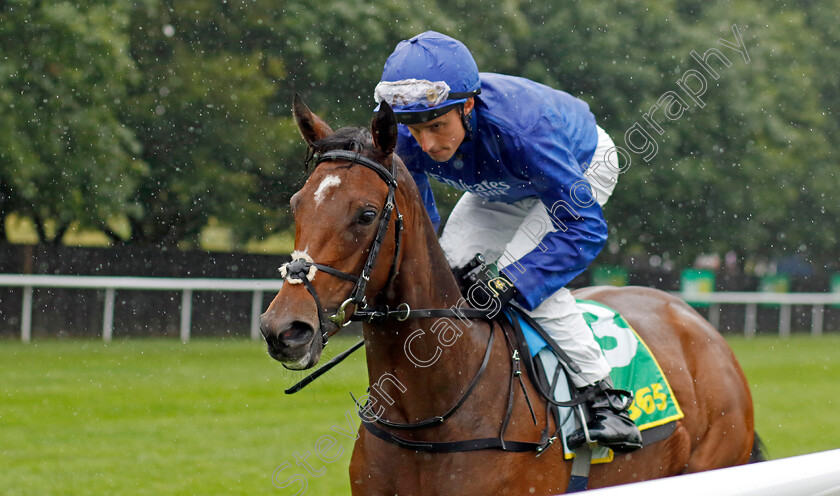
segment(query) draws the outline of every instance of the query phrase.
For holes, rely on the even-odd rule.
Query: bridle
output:
[[[403,228],[403,218],[396,205],[395,196],[397,185],[397,174],[396,163],[392,160],[392,167],[390,171],[381,164],[356,152],[345,150],[331,150],[315,155],[315,167],[326,161],[343,160],[364,166],[376,172],[388,187],[388,191],[375,236],[370,246],[367,259],[360,274],[356,276],[303,257],[296,258],[280,267],[281,276],[290,283],[302,283],[314,299],[317,307],[322,344],[326,345],[328,337],[328,323],[332,322],[339,327],[347,326],[354,320],[364,320],[353,317],[357,314],[374,315],[379,312],[369,307],[365,298],[365,292],[380,250],[385,238],[393,211],[396,209],[394,258],[385,288],[389,287],[396,276],[401,245],[401,236]],[[327,317],[318,294],[311,282],[317,270],[354,283],[354,287],[335,313]],[[347,308],[351,303],[356,309],[349,319],[346,314]],[[406,319],[410,309],[406,306]]]
[[[467,308],[427,309],[412,309],[404,301],[394,310],[385,307],[371,307],[365,299],[365,291],[387,232],[392,214],[396,209],[396,223],[394,257],[385,289],[389,287],[396,276],[399,259],[403,220],[395,201],[397,169],[394,160],[390,171],[381,164],[356,152],[345,150],[330,150],[317,155],[315,166],[327,161],[342,160],[361,165],[375,171],[389,188],[376,234],[371,244],[367,258],[360,274],[356,276],[320,263],[302,255],[283,265],[280,270],[283,279],[294,284],[303,283],[316,302],[323,345],[327,343],[327,323],[331,322],[342,328],[353,321],[380,322],[393,317],[401,321],[413,318],[453,317],[490,319],[487,309]],[[487,367],[493,346],[495,329],[491,327],[489,338],[481,365],[463,395],[446,413],[412,423],[392,422],[380,417],[367,418],[362,414],[368,407],[357,402],[362,423],[371,434],[384,440],[416,451],[439,452],[460,452],[495,448],[513,452],[534,451],[541,453],[555,441],[559,429],[551,436],[548,421],[550,405],[575,406],[587,399],[582,397],[566,402],[558,402],[538,386],[538,390],[546,400],[546,423],[538,442],[509,441],[503,438],[512,414],[514,384],[518,379],[536,425],[536,418],[521,376],[520,357],[525,357],[525,367],[532,378],[536,377],[524,339],[517,339],[519,350],[504,331],[509,348],[513,350],[507,408],[500,433],[498,437],[449,442],[414,442],[380,428],[376,424],[395,429],[420,429],[439,425],[461,408],[478,383]],[[317,270],[354,283],[354,287],[335,313],[327,318],[317,292],[311,282]],[[300,382],[285,391],[289,395],[298,391],[363,345],[361,341]],[[556,349],[557,355],[576,371],[581,370],[562,350]],[[348,318],[345,309],[351,304],[356,307]],[[552,383],[553,387],[562,368],[558,366]],[[549,338],[547,342],[556,348],[556,344]]]
[[[401,249],[401,240],[403,228],[403,220],[395,201],[395,195],[397,187],[397,175],[396,162],[392,160],[392,167],[390,171],[381,164],[354,151],[342,150],[331,150],[315,155],[315,167],[326,161],[343,160],[364,166],[376,172],[389,188],[376,234],[371,244],[367,259],[360,274],[356,276],[317,262],[305,256],[300,256],[280,267],[281,277],[292,284],[303,283],[316,302],[322,340],[322,344],[326,344],[328,336],[327,324],[332,323],[340,327],[344,327],[355,321],[379,323],[392,318],[402,322],[410,318],[456,317],[461,318],[488,318],[489,311],[485,309],[470,308],[446,309],[412,309],[405,301],[392,310],[386,305],[376,307],[369,305],[365,298],[365,291],[382,245],[386,236],[392,213],[396,210],[394,255],[386,284],[383,293],[391,285],[397,274]],[[326,317],[319,295],[311,282],[317,270],[354,283],[354,287],[335,313]],[[355,307],[353,313],[347,316],[347,308],[352,303]]]
[[[305,254],[299,254],[279,269],[282,278],[292,284],[303,284],[315,301],[323,347],[327,344],[329,335],[328,324],[332,323],[341,328],[355,321],[381,323],[389,319],[404,321],[410,318],[430,318],[447,317],[488,319],[487,309],[463,308],[429,309],[412,309],[405,301],[392,310],[386,305],[376,307],[369,305],[365,298],[365,290],[385,238],[392,213],[396,210],[394,255],[384,292],[392,284],[398,272],[403,226],[403,220],[395,201],[397,182],[396,161],[392,161],[391,170],[357,152],[345,150],[331,150],[316,154],[311,147],[305,164],[315,159],[315,167],[326,161],[343,160],[364,166],[376,172],[389,188],[376,234],[371,244],[366,262],[358,276],[316,262]],[[311,282],[318,270],[353,283],[354,287],[334,315],[326,316],[317,291]],[[363,339],[349,349],[336,356],[328,363],[286,390],[286,394],[292,394],[300,390],[365,344]],[[354,304],[353,314],[347,316],[347,306]]]

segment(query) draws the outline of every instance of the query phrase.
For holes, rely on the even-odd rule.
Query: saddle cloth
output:
[[[648,445],[666,437],[674,430],[673,422],[685,417],[659,365],[647,346],[625,319],[612,309],[594,301],[578,300],[578,304],[608,362],[612,366],[611,377],[616,388],[630,390],[634,395],[634,401],[629,411],[630,417],[642,431],[644,444]],[[525,321],[518,317],[532,357],[541,363],[547,385],[552,383],[559,360],[542,337]],[[579,427],[579,419],[569,407],[557,407],[556,417],[560,423],[565,457],[569,459],[575,456],[566,443],[566,438]],[[561,373],[553,390],[554,400],[568,402],[571,398],[570,384],[566,374]],[[605,463],[612,460],[614,454],[608,448],[598,447],[592,454],[592,463]]]

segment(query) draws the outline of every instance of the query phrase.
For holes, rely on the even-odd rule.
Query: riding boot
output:
[[[587,422],[590,439],[601,445],[612,449],[616,452],[626,453],[642,447],[642,438],[639,430],[633,421],[629,418],[628,410],[633,401],[632,393],[614,388],[610,377],[582,389],[580,394],[593,394],[590,402],[592,418]],[[567,438],[569,448],[574,449],[586,443],[586,436],[582,427]]]

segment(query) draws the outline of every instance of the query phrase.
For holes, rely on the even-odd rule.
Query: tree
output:
[[[99,225],[129,208],[127,199],[138,179],[145,171],[145,165],[135,157],[139,146],[133,135],[119,120],[115,108],[125,97],[125,82],[138,77],[128,53],[124,28],[127,23],[127,11],[121,2],[21,2],[4,2],[0,11],[0,103],[4,116],[0,121],[0,220],[13,211],[32,218],[42,242],[59,243],[66,229],[75,222],[85,226]],[[47,231],[48,220],[54,223],[54,231]],[[5,240],[5,229],[0,229],[0,241]]]
[[[702,252],[736,250],[746,257],[771,258],[797,253],[821,265],[837,264],[834,254],[840,220],[834,140],[840,129],[840,93],[835,80],[840,58],[836,5],[803,0],[768,7],[753,0],[737,2],[598,0],[557,3],[519,0],[396,2],[392,0],[332,2],[213,0],[143,0],[135,3],[0,1],[0,108],[12,111],[0,121],[0,237],[4,216],[13,211],[34,219],[44,240],[61,241],[61,232],[73,223],[103,228],[116,242],[160,246],[195,245],[199,231],[210,221],[231,226],[238,242],[289,228],[288,199],[303,181],[305,148],[289,113],[295,92],[336,127],[369,123],[374,105],[372,94],[385,60],[399,41],[431,28],[452,35],[470,47],[481,70],[521,75],[566,91],[587,101],[601,124],[632,159],[605,211],[612,235],[603,260],[618,263],[627,257],[656,255],[686,265]],[[695,100],[679,83],[693,70],[705,75],[706,91]],[[692,54],[702,55],[712,47],[726,55],[729,64],[711,59],[720,76],[714,79]],[[644,131],[656,145],[655,153],[634,149],[627,133]],[[438,184],[435,188],[444,215],[460,194]],[[745,57],[717,40],[733,40],[735,24],[746,47]],[[662,98],[671,100],[676,116],[664,117]],[[129,220],[127,228],[113,229],[115,216]]]
[[[130,234],[110,232],[116,242],[152,245],[173,245],[181,241],[191,242],[212,217],[233,228],[239,242],[289,227],[288,199],[305,177],[303,161],[306,151],[291,117],[290,104],[294,93],[302,93],[318,111],[337,125],[366,125],[372,114],[372,90],[393,40],[400,39],[389,18],[383,19],[375,6],[361,1],[339,4],[288,1],[280,5],[233,1],[222,4],[207,0],[175,2],[165,1],[138,4],[131,12],[131,53],[142,75],[123,105],[123,119],[139,138],[150,173],[132,197],[136,209],[129,212]],[[395,14],[407,19],[419,17],[410,12]]]
[[[532,3],[524,10],[535,30],[527,40],[522,40],[519,67],[524,67],[528,76],[567,91],[586,100],[618,145],[630,150],[631,161],[604,213],[611,227],[611,253],[604,258],[616,262],[628,255],[659,255],[685,265],[702,252],[735,250],[745,257],[780,257],[809,245],[831,257],[831,234],[816,233],[817,228],[836,233],[836,216],[821,215],[820,209],[834,209],[820,198],[831,198],[838,182],[824,173],[831,169],[821,158],[830,153],[825,136],[827,120],[821,115],[820,93],[813,91],[812,81],[826,81],[810,54],[823,52],[799,7],[766,12],[758,3],[678,2],[606,2],[566,3],[562,9]],[[659,108],[657,131],[645,116],[667,95],[678,95],[684,103],[676,119],[665,118]],[[699,71],[708,85],[698,104],[677,83],[692,71]],[[634,127],[642,128],[657,145],[656,153],[636,152],[625,140]],[[713,56],[709,63],[718,69],[717,80],[690,55],[693,50],[701,58],[709,48],[716,48],[728,59],[728,67]],[[734,41],[733,25],[738,26],[749,60],[717,40]],[[836,94],[835,84],[825,89]],[[823,26],[836,34],[836,26]]]

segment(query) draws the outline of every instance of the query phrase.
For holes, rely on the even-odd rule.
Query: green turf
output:
[[[840,335],[832,334],[816,338],[806,335],[795,335],[789,339],[765,336],[752,339],[732,338],[728,340],[744,370],[752,389],[755,411],[756,429],[765,443],[772,458],[780,458],[827,450],[840,448],[840,423],[837,418],[840,413]]]
[[[0,342],[0,491],[3,495],[202,494],[293,494],[302,487],[297,483],[281,490],[272,485],[272,473],[285,462],[292,465],[274,477],[279,484],[296,474],[306,474],[309,494],[349,494],[347,471],[352,439],[330,431],[332,426],[349,430],[344,413],[353,409],[349,391],[360,397],[367,385],[362,352],[339,370],[294,396],[284,395],[282,390],[302,375],[290,373],[266,355],[263,343],[238,340],[193,341],[185,345],[173,340],[133,340],[105,344],[95,341],[74,342],[42,341],[27,345],[6,341]],[[321,445],[322,457],[339,459],[327,464],[315,457],[316,443],[327,434],[340,441],[336,446]],[[306,457],[309,465],[318,478],[296,463],[295,454]],[[347,343],[335,343],[334,351]]]
[[[0,341],[0,491],[3,495],[200,494],[294,494],[303,488],[298,481],[307,480],[307,494],[350,494],[347,470],[353,440],[337,432],[350,430],[345,415],[353,410],[349,394],[362,395],[367,384],[362,352],[296,396],[287,396],[281,391],[302,376],[284,370],[265,354],[263,343],[239,340],[195,340],[186,345],[172,340],[133,340],[104,344],[98,341],[38,341],[28,345],[12,341]],[[763,336],[749,341],[737,337],[730,340],[753,388],[758,428],[774,458],[840,448],[840,423],[836,422],[840,369],[840,336],[828,335],[818,339],[796,336],[786,341]],[[332,354],[350,345],[353,339],[334,340]],[[297,457],[306,458],[307,468],[299,464]]]

